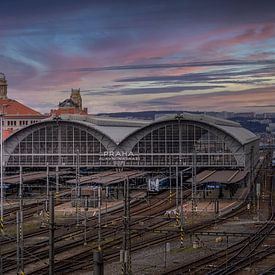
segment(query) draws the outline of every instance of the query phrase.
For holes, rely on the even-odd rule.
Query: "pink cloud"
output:
[[[209,50],[228,49],[228,48],[233,46],[238,45],[249,43],[254,43],[263,41],[274,37],[275,33],[275,30],[274,23],[267,23],[263,25],[259,27],[260,26],[250,26],[248,25],[240,26],[240,28],[235,30],[238,34],[234,36],[230,37],[226,37],[221,39],[215,39],[209,40],[211,41],[207,43],[202,46],[202,50],[206,51]],[[229,32],[224,32],[225,34],[230,36],[232,34]]]
[[[170,103],[175,105],[176,108],[187,108],[190,110],[197,110],[230,111],[235,111],[246,110],[246,108],[254,108],[256,105],[258,109],[262,109],[258,106],[263,106],[262,111],[265,111],[265,106],[270,104],[270,102],[275,102],[275,87],[266,87],[264,88],[259,88],[251,89],[243,91],[235,92],[219,92],[206,94],[194,95],[178,96],[166,99]],[[273,109],[275,112],[275,106]]]

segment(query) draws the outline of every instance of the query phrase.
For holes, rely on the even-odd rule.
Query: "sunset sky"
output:
[[[178,0],[157,1],[143,0],[134,1],[58,0],[2,0],[0,7],[0,71],[5,72],[9,85],[9,97],[16,99],[42,112],[47,112],[61,101],[68,97],[71,88],[81,88],[84,105],[91,113],[152,110],[215,111],[236,111],[275,112],[275,0],[226,0]]]

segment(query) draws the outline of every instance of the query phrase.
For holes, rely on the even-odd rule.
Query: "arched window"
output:
[[[101,160],[101,155],[107,148],[90,132],[84,127],[67,123],[62,123],[58,125],[56,123],[52,123],[34,130],[19,142],[10,156],[8,163],[8,165],[46,165],[47,162],[51,165],[76,165],[79,160],[79,165],[85,166],[98,165],[103,164]]]
[[[132,150],[135,155],[138,156],[138,160],[134,161],[128,161],[128,165],[154,166],[173,165],[188,166],[192,165],[195,160],[197,165],[202,167],[207,166],[219,167],[222,166],[236,166],[237,164],[236,158],[228,146],[224,139],[224,135],[219,135],[203,125],[187,122],[170,121],[164,124],[159,125],[159,127],[155,127],[144,135],[134,146]]]

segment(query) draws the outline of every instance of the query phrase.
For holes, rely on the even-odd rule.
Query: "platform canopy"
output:
[[[238,183],[242,181],[247,177],[248,171],[236,170],[205,170],[196,175],[196,183],[199,184],[206,184],[210,183],[219,184],[224,184],[226,185]],[[188,182],[192,182],[192,179],[189,179]]]
[[[88,176],[84,176],[79,178],[79,183],[82,185],[98,185],[107,186],[112,184],[116,184],[124,181],[128,179],[132,179],[142,177],[146,175],[147,173],[141,171],[134,170],[130,171],[124,171],[120,172],[112,171],[107,171],[93,174]],[[69,180],[65,183],[70,184],[76,184],[76,179],[71,179],[73,180]]]

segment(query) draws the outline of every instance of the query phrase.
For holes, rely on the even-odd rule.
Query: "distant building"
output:
[[[236,113],[235,112],[234,117],[245,118],[254,118],[255,116],[254,112],[244,112],[240,113]]]
[[[275,123],[269,123],[267,127],[266,126],[266,130],[267,132],[273,134],[271,135],[275,135]]]
[[[80,89],[72,89],[71,92],[70,98],[66,99],[58,104],[58,109],[55,109],[51,110],[51,115],[60,116],[58,115],[66,114],[70,114],[87,115],[88,111],[87,112],[87,108],[82,108],[82,98],[80,93]]]
[[[0,72],[0,113],[4,115],[3,130],[3,135],[4,139],[14,132],[27,126],[35,123],[47,117],[46,116],[17,101],[13,99],[8,99],[8,93],[7,88],[8,86],[6,78],[4,74]]]

